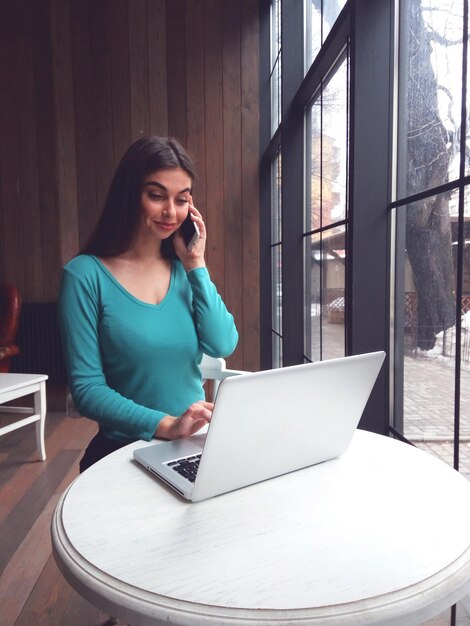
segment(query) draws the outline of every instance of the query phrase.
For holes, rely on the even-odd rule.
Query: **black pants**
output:
[[[95,437],[90,442],[79,464],[80,473],[84,472],[89,467],[104,457],[128,444],[128,442],[121,442],[105,437],[100,429]]]

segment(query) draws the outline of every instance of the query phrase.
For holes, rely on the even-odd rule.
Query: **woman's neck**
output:
[[[147,263],[152,263],[164,260],[161,248],[161,241],[154,238],[147,238],[139,237],[131,247],[131,248],[120,256],[127,259]]]

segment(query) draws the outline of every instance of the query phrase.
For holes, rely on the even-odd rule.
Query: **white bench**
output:
[[[44,434],[46,411],[46,393],[45,382],[49,377],[45,375],[12,373],[0,373],[0,404],[26,396],[30,394],[34,394],[34,407],[12,406],[0,406],[0,413],[17,414],[27,414],[27,416],[3,427],[0,427],[0,436],[17,429],[32,423],[36,423],[36,439],[39,457],[42,461],[46,460]]]

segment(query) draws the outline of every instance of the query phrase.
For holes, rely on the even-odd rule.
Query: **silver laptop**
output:
[[[338,457],[345,452],[353,436],[385,357],[384,351],[235,376],[224,380],[219,388],[210,425],[206,434],[196,434],[189,438],[155,444],[134,450],[134,458],[182,496],[190,501],[198,501]]]

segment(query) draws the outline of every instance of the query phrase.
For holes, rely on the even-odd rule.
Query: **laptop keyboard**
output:
[[[169,462],[167,465],[177,472],[182,476],[194,484],[196,476],[198,470],[201,454],[195,455]]]

